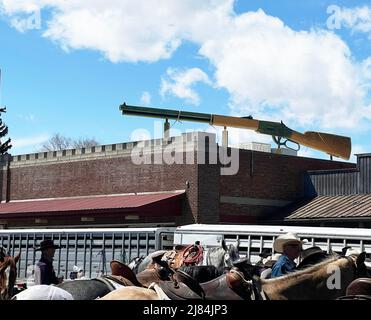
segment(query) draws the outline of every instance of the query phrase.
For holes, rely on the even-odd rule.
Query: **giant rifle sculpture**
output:
[[[119,107],[123,115],[134,115],[150,117],[188,121],[201,122],[216,126],[231,127],[254,130],[259,133],[264,134],[271,135],[279,147],[283,145],[287,147],[287,142],[292,142],[298,145],[298,149],[302,145],[325,152],[331,156],[339,157],[348,160],[351,152],[351,139],[348,137],[319,132],[309,131],[303,134],[289,128],[283,123],[259,120],[254,119],[251,117],[237,117],[200,113],[162,109],[134,106],[124,104]]]

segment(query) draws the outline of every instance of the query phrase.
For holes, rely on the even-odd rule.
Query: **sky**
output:
[[[137,105],[224,115],[243,116],[250,115],[259,120],[282,121],[297,132],[317,131],[349,136],[352,140],[352,156],[350,161],[355,161],[354,154],[371,152],[371,1],[319,0],[304,1],[286,0],[202,0],[136,0],[0,0],[0,46],[1,90],[0,104],[7,106],[7,113],[1,115],[8,127],[13,146],[9,153],[14,155],[41,151],[41,145],[56,133],[76,139],[82,137],[95,138],[101,145],[131,141],[142,137],[157,138],[154,119],[124,116],[118,111],[121,104]],[[230,129],[230,144],[234,145],[254,141],[274,144],[271,137],[248,130]],[[172,134],[194,130],[215,132],[220,140],[220,129],[197,123],[171,121]],[[328,155],[303,146],[299,152],[300,156],[328,159]]]

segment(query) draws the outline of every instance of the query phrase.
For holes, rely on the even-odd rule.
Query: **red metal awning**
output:
[[[16,201],[7,203],[0,203],[0,218],[17,218],[21,216],[27,216],[30,214],[33,216],[40,216],[67,215],[80,213],[86,215],[93,214],[102,214],[130,212],[140,215],[146,215],[150,214],[157,215],[161,215],[172,212],[172,215],[176,215],[181,214],[181,200],[186,192],[167,192],[165,193],[157,193],[130,195],[112,195],[66,198],[59,198],[35,200]]]

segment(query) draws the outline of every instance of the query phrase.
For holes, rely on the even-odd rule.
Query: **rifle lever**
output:
[[[282,142],[280,141],[284,138],[283,137],[277,136],[272,136],[273,140],[274,140],[278,147],[279,149],[281,146],[285,146],[288,149],[290,149],[297,152],[298,151],[300,150],[300,144],[292,140],[287,138],[287,139]],[[290,146],[286,144],[289,142],[290,142],[297,145],[297,148],[290,147]]]

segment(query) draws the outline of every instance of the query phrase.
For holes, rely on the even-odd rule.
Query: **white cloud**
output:
[[[298,32],[289,28],[279,19],[267,15],[261,10],[240,15],[234,19],[227,37],[220,36],[209,38],[203,42],[199,52],[211,60],[216,69],[216,77],[217,85],[230,91],[232,108],[236,114],[252,113],[256,116],[273,118],[306,126],[315,124],[324,127],[334,127],[353,128],[365,114],[364,101],[366,93],[362,85],[361,79],[358,73],[358,66],[353,62],[349,48],[339,37],[331,32],[320,30],[304,31]]]
[[[209,78],[205,72],[198,68],[194,68],[183,70],[168,68],[166,74],[166,76],[162,78],[160,92],[161,96],[173,95],[179,98],[186,99],[187,102],[195,105],[199,105],[200,101],[199,96],[195,90],[191,88],[194,84],[201,82],[202,83],[211,84]]]
[[[143,104],[147,106],[148,105],[150,105],[151,101],[151,96],[149,92],[145,91],[144,91],[141,96],[140,100],[141,104]]]
[[[27,122],[34,122],[35,120],[36,119],[34,114],[29,113],[27,114],[18,114],[17,116],[18,118]]]
[[[230,9],[229,3],[233,0],[206,0],[202,1],[194,0],[183,1],[163,0],[154,1],[150,0],[135,1],[129,0],[76,0],[72,1],[56,0],[0,0],[2,11],[9,15],[15,15],[27,12],[33,12],[47,7],[52,13],[52,18],[48,21],[43,21],[43,25],[47,27],[44,36],[58,43],[64,50],[77,49],[91,49],[101,51],[107,59],[114,62],[127,61],[131,62],[142,61],[147,61],[151,62],[170,57],[173,52],[178,48],[184,38],[189,38],[200,23],[217,23],[217,13],[221,10]]]
[[[343,8],[336,7],[334,11],[333,16],[334,22],[338,25],[335,25],[339,28],[343,27],[352,29],[352,31],[368,33],[371,38],[371,7],[363,6],[364,7],[347,8],[343,7]]]
[[[0,0],[2,11],[11,16],[27,13],[47,7],[51,12],[50,19],[41,23],[45,29],[43,35],[57,43],[66,50],[81,49],[99,50],[111,62],[155,61],[169,58],[183,41],[191,41],[200,47],[199,53],[210,61],[215,73],[216,85],[227,90],[230,95],[231,111],[237,115],[253,114],[255,118],[282,120],[289,124],[301,125],[310,128],[316,127],[353,129],[358,127],[361,120],[369,118],[371,107],[369,100],[370,78],[362,73],[367,62],[356,62],[345,42],[332,31],[316,29],[308,31],[297,31],[288,27],[278,18],[268,15],[261,10],[237,15],[233,10],[234,0],[194,0],[184,1],[162,0],[157,1],[145,0],[140,1],[124,0],[77,0],[73,1],[57,0]],[[197,104],[200,98],[191,86],[195,81],[190,73],[191,80],[183,79],[177,70],[173,69],[163,81],[161,93],[175,95]],[[369,7],[358,9],[342,9],[342,19],[355,29],[367,31],[369,27]],[[197,71],[199,81],[208,83],[208,77]]]
[[[51,136],[48,134],[42,133],[44,134],[39,134],[34,136],[30,136],[17,138],[12,138],[12,143],[10,143],[14,146],[12,147],[11,151],[12,155],[13,153],[17,154],[33,152],[38,152],[38,151],[43,143],[50,139]]]

